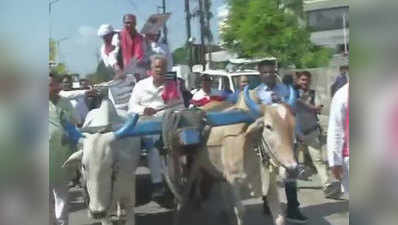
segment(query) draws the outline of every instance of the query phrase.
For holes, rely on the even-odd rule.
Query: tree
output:
[[[58,52],[57,45],[56,41],[50,38],[49,41],[49,63],[51,64],[50,68],[50,72],[57,76],[67,74],[67,69],[65,64],[63,63],[57,62],[57,56]]]
[[[174,64],[179,64],[188,65],[188,58],[187,51],[186,47],[182,47],[175,49],[172,54]]]
[[[89,74],[85,77],[94,83],[99,83],[111,80],[114,73],[112,70],[106,67],[102,60],[98,63],[98,64],[95,72]]]
[[[236,52],[242,57],[267,57],[272,56],[277,58],[281,66],[285,66],[294,64],[297,68],[306,68],[317,67],[327,65],[331,57],[332,53],[331,49],[316,46],[311,42],[309,29],[299,25],[299,17],[296,13],[300,12],[300,8],[297,3],[293,4],[292,1],[270,0],[227,0],[230,7],[229,14],[224,28],[221,37],[225,43],[225,47]]]

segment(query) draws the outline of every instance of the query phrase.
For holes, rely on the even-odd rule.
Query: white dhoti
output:
[[[345,157],[344,159],[343,168],[343,177],[341,181],[342,187],[342,192],[349,197],[349,157]]]

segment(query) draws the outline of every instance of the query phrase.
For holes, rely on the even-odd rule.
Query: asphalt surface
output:
[[[319,181],[317,177],[313,176],[311,181],[299,181],[298,185],[299,189],[298,195],[303,214],[309,217],[308,225],[349,225],[349,208],[347,200],[337,200],[325,199],[319,185]],[[174,211],[163,207],[150,200],[150,181],[148,171],[144,166],[137,169],[137,205],[135,210],[136,214],[136,225],[172,225],[175,217]],[[220,193],[218,188],[214,187],[211,192],[209,199],[199,208],[196,206],[188,206],[180,218],[180,224],[195,225],[213,225],[228,224],[225,215],[219,212],[224,205],[219,197]],[[88,217],[87,209],[83,203],[79,188],[72,188],[70,191],[71,195],[70,204],[71,208],[70,215],[70,225],[100,225],[101,223]],[[243,201],[246,211],[244,222],[245,225],[256,225],[273,224],[271,216],[263,214],[262,200],[258,198],[251,198]],[[283,187],[281,188],[282,208],[286,208],[286,201]],[[114,224],[120,224],[115,221]]]

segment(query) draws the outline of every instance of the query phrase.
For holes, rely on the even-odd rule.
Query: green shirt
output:
[[[56,105],[49,101],[49,162],[49,172],[50,184],[59,184],[63,182],[67,182],[69,177],[70,172],[66,169],[62,168],[62,165],[73,152],[72,146],[61,140],[63,140],[65,133],[64,129],[61,124],[61,120],[63,119],[71,121],[73,124],[72,113],[73,108],[69,101],[62,98],[60,98]]]

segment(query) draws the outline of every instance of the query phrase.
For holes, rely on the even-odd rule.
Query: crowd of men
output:
[[[127,13],[123,18],[123,29],[118,31],[108,24],[104,24],[99,27],[98,36],[104,41],[101,50],[101,56],[105,66],[109,69],[110,77],[108,84],[108,97],[119,116],[126,118],[133,113],[150,117],[161,117],[166,109],[180,109],[197,106],[202,106],[212,101],[229,101],[234,102],[244,86],[248,84],[247,77],[242,76],[240,82],[240,89],[233,93],[229,91],[221,91],[211,88],[211,78],[206,75],[200,76],[201,86],[196,90],[191,92],[185,88],[183,79],[170,79],[166,75],[173,65],[172,58],[166,44],[160,40],[160,33],[147,34],[143,35],[136,31],[136,16]],[[323,106],[317,102],[315,91],[310,89],[311,81],[311,73],[307,71],[297,73],[293,76],[286,76],[282,83],[278,81],[274,64],[270,62],[265,61],[259,63],[257,67],[262,83],[254,89],[262,104],[268,105],[276,103],[287,102],[290,94],[289,85],[293,86],[298,98],[297,102],[291,106],[296,116],[296,150],[303,156],[298,158],[298,162],[305,164],[304,158],[310,158],[320,178],[325,196],[329,198],[340,198],[344,192],[348,194],[348,161],[349,157],[348,132],[349,111],[348,106],[348,66],[341,67],[341,74],[332,88],[333,98],[330,109],[327,143],[328,165],[323,158],[323,154],[325,142],[324,133],[319,124],[318,115],[323,110]],[[66,120],[78,127],[86,126],[92,118],[87,117],[88,112],[98,106],[100,101],[96,100],[96,92],[90,85],[88,80],[81,80],[81,89],[73,90],[71,77],[66,75],[59,79],[50,73],[49,82],[50,169],[50,181],[52,213],[55,224],[68,224],[68,182],[71,178],[70,174],[62,169],[62,162],[77,148],[68,141],[64,131]],[[152,190],[152,197],[155,201],[165,195],[165,188],[161,172],[161,164],[158,146],[159,135],[142,137],[143,148],[147,150],[148,164],[151,171]],[[309,219],[301,213],[299,209],[300,204],[297,197],[297,181],[285,182],[286,195],[288,200],[286,217],[290,222],[304,223]],[[309,167],[304,167],[300,178],[304,180]],[[332,172],[333,177],[328,174],[329,167]],[[268,211],[267,204],[263,208]]]

